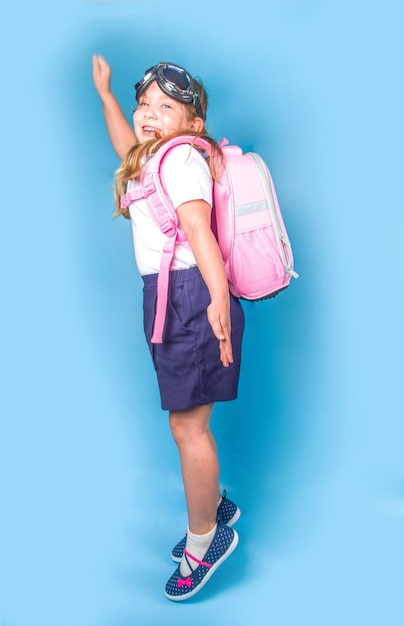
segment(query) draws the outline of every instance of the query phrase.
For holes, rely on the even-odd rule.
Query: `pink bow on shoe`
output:
[[[185,586],[189,588],[191,587],[192,582],[190,577],[189,577],[185,579],[178,579],[177,584],[179,589],[180,588],[184,586]]]

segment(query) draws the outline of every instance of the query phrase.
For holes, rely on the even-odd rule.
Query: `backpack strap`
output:
[[[169,273],[177,242],[187,242],[184,232],[178,229],[178,220],[176,211],[162,184],[160,173],[163,160],[169,151],[176,146],[186,143],[202,147],[209,155],[212,147],[207,140],[190,135],[180,135],[164,143],[146,165],[143,170],[140,188],[123,195],[120,202],[121,208],[128,208],[132,202],[144,198],[151,216],[161,231],[168,238],[163,248],[163,253],[157,283],[157,295],[156,310],[151,343],[163,343],[163,335],[168,297]]]

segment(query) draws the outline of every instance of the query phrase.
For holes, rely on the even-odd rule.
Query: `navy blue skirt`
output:
[[[232,400],[237,397],[240,368],[242,339],[244,328],[244,312],[237,298],[230,296],[231,336],[234,362],[225,368],[220,360],[219,342],[214,335],[207,318],[206,310],[210,302],[209,292],[198,268],[194,268],[170,272],[168,303],[162,344],[152,344],[151,339],[155,314],[158,274],[143,276],[144,284],[144,330],[157,375],[161,399],[161,405],[164,410],[180,410],[215,402]]]

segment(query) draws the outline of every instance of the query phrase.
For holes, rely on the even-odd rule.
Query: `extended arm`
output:
[[[228,284],[221,253],[210,226],[210,205],[202,199],[183,203],[177,210],[181,226],[189,242],[201,273],[210,293],[211,302],[207,310],[208,319],[214,333],[219,341],[220,349],[220,359],[225,367],[233,362],[231,341],[230,300]]]
[[[119,104],[112,92],[110,87],[111,77],[111,68],[101,55],[93,55],[92,60],[92,71],[94,84],[102,103],[104,115],[108,133],[113,147],[119,158],[123,159],[127,152],[136,142],[136,138],[133,130],[127,121]]]

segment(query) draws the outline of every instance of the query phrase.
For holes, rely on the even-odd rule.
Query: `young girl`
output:
[[[177,244],[170,270],[169,295],[163,343],[151,343],[155,311],[157,280],[165,238],[148,212],[144,199],[132,203],[127,210],[120,207],[120,197],[138,186],[143,165],[169,137],[183,133],[205,136],[218,151],[216,144],[207,136],[205,126],[207,97],[202,85],[181,67],[167,63],[161,63],[148,70],[135,87],[138,106],[134,112],[132,130],[110,88],[111,68],[101,56],[95,55],[93,59],[93,80],[102,103],[107,129],[114,149],[123,162],[116,174],[116,214],[131,219],[137,265],[144,280],[144,329],[158,379],[162,408],[169,411],[170,428],[179,450],[188,515],[188,529],[186,535],[173,549],[172,558],[180,564],[165,586],[165,595],[172,600],[183,600],[196,594],[237,545],[238,535],[231,527],[241,515],[238,507],[219,492],[219,466],[215,441],[210,428],[210,419],[214,402],[234,399],[237,395],[244,317],[240,302],[229,293],[222,257],[211,228],[212,186],[212,166],[197,149],[185,144],[174,147],[164,159],[161,171],[162,181],[176,209],[180,227],[190,245]]]

